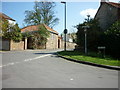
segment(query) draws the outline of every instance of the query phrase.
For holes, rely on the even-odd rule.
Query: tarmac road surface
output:
[[[45,50],[41,51],[37,50],[30,50],[26,51],[16,51],[6,52],[2,52],[2,66],[0,63],[0,70],[2,70],[2,87],[5,88],[118,88],[118,71],[114,70],[111,70],[97,67],[81,64],[65,60],[61,58],[56,56],[55,53],[58,50],[49,51],[51,50]],[[1,73],[0,75],[1,77]]]

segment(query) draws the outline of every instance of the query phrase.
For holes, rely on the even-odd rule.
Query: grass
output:
[[[102,58],[100,57],[99,56],[97,53],[89,53],[87,56],[80,52],[76,51],[60,51],[62,52],[58,52],[58,54],[66,57],[69,58],[82,61],[85,61],[98,64],[105,65],[116,66],[120,66],[120,60],[116,60],[109,57]]]

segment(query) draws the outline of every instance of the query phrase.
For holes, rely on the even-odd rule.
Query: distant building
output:
[[[76,34],[74,33],[68,33],[66,36],[66,41],[69,42],[73,43],[75,38],[76,38]],[[63,33],[61,36],[64,41],[65,41],[65,38]]]
[[[120,3],[109,2],[108,0],[107,1],[105,0],[101,0],[99,9],[98,10],[94,18],[97,19],[98,19],[100,26],[102,30],[107,30],[113,23],[119,19],[120,19]]]

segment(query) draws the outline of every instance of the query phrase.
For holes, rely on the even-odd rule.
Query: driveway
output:
[[[118,88],[118,71],[101,68],[87,65],[77,63],[69,61],[66,60],[56,56],[55,53],[58,50],[45,50],[41,51],[37,50],[29,50],[27,51],[19,51],[3,52],[2,55],[2,64],[0,67],[0,71],[2,68],[2,87],[5,88]]]

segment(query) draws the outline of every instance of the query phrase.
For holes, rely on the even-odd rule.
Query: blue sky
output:
[[[93,16],[94,18],[94,15],[99,7],[100,6],[100,2],[67,2],[67,26],[68,32],[72,32],[77,30],[74,28],[73,27],[73,26],[78,25],[78,24],[83,22],[85,18],[86,14],[90,14],[92,18]],[[34,5],[34,2],[2,2],[2,12],[14,19],[15,19],[17,23],[18,23],[21,28],[25,26],[22,24],[24,24],[23,20],[25,19],[25,14],[23,13],[27,10],[32,10]],[[63,32],[64,28],[64,5],[62,3],[58,2],[56,2],[55,13],[56,17],[59,18],[59,22],[58,25],[56,25],[53,29],[57,31],[60,35]]]

